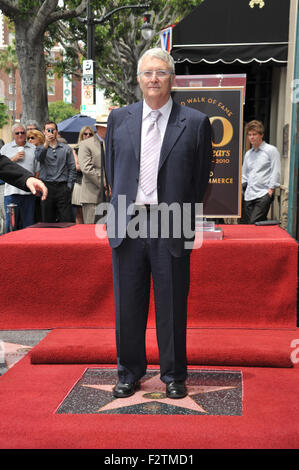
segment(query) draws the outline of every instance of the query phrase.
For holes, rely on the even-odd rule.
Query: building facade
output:
[[[238,0],[205,0],[179,23],[172,30],[173,41],[171,53],[175,59],[177,75],[205,75],[246,74],[246,98],[244,108],[244,124],[253,119],[262,120],[265,126],[265,139],[279,149],[281,155],[282,171],[282,180],[280,189],[276,191],[275,200],[268,217],[278,220],[281,226],[297,239],[299,238],[298,195],[298,180],[299,78],[298,0],[268,0],[260,1]],[[247,146],[245,141],[243,152],[245,153]]]

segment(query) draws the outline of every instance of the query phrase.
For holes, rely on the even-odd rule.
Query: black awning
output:
[[[235,62],[248,63],[252,62],[265,63],[271,62],[286,63],[288,55],[288,41],[290,0],[205,0],[185,18],[173,28],[173,36],[171,53],[177,63],[185,62],[198,63],[203,61],[211,64],[221,62],[230,64]]]

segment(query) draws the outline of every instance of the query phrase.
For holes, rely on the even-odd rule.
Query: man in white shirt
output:
[[[245,213],[245,218],[248,224],[253,224],[257,222],[266,220],[272,202],[274,198],[275,188],[280,187],[281,167],[280,155],[276,147],[263,141],[264,133],[264,127],[261,122],[254,120],[247,124],[245,130],[252,146],[252,148],[245,154],[242,171],[242,184],[245,189],[244,201]]]
[[[33,144],[26,142],[26,132],[24,126],[16,123],[12,128],[12,132],[14,139],[13,141],[6,144],[1,148],[1,154],[6,156],[19,165],[34,175],[39,171],[39,164],[35,157],[35,147]],[[24,228],[34,224],[35,220],[35,196],[32,194],[7,183],[5,183],[4,196],[4,202],[6,217],[6,232],[9,232],[9,218],[7,212],[7,206],[12,203],[17,205],[16,212],[16,216],[18,221],[17,228]]]

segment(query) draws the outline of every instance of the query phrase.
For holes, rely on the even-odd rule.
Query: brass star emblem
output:
[[[259,6],[259,8],[263,8],[265,5],[265,4],[264,0],[252,0],[249,2],[249,6],[254,9],[255,5]]]

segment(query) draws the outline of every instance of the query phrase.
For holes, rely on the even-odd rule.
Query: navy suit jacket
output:
[[[162,144],[158,173],[157,190],[159,204],[163,202],[167,204],[179,203],[182,208],[184,203],[191,203],[192,208],[196,203],[202,202],[208,183],[212,156],[211,135],[211,128],[209,118],[200,111],[173,103],[172,108]],[[138,187],[139,177],[141,134],[143,101],[118,109],[112,110],[109,116],[106,137],[106,169],[108,182],[112,191],[111,202],[115,210],[108,213],[107,228],[110,245],[114,248],[120,245],[126,234],[126,228],[131,216],[127,213],[125,223],[120,225],[119,211],[124,209],[119,206],[119,195],[126,195],[126,208],[135,202]],[[171,233],[168,242],[168,248],[173,256],[181,256],[186,254],[184,233],[180,238],[174,238]],[[111,223],[115,223],[115,232],[110,231]],[[195,216],[194,218],[192,228],[194,230]]]

